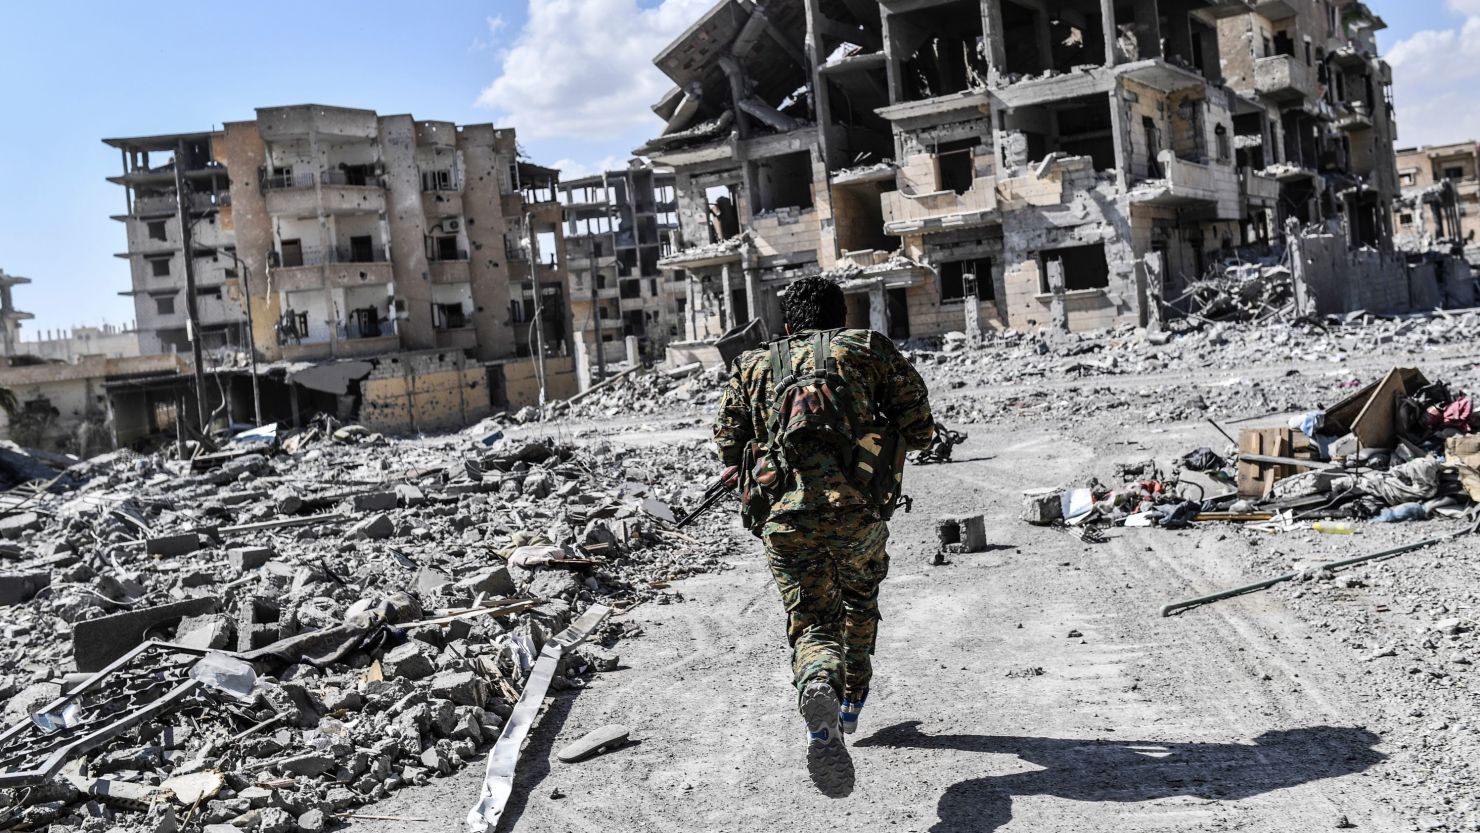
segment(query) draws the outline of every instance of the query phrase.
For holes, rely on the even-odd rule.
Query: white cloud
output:
[[[476,35],[470,48],[473,51],[481,51],[491,48],[498,39],[499,34],[508,26],[507,20],[501,15],[485,17],[487,36],[481,35]]]
[[[611,155],[590,164],[570,158],[562,158],[549,166],[561,171],[561,180],[573,180],[609,171],[626,169],[629,157]]]
[[[1405,146],[1439,144],[1480,139],[1480,108],[1474,107],[1476,86],[1480,83],[1480,0],[1448,0],[1448,8],[1466,17],[1453,28],[1420,31],[1393,45],[1386,56],[1394,71],[1394,92],[1401,145]]]
[[[649,108],[673,83],[652,65],[652,58],[712,6],[715,0],[664,0],[653,8],[641,9],[636,0],[529,0],[529,18],[510,49],[502,55],[500,74],[480,95],[476,104],[494,111],[500,124],[517,129],[522,137],[536,139],[612,140],[640,126],[652,126],[655,134],[661,125]]]

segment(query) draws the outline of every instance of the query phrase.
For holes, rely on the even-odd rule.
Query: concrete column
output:
[[[635,336],[628,336],[625,338],[626,358],[629,366],[636,366],[641,360],[639,345],[639,339]]]
[[[1164,284],[1165,266],[1163,253],[1150,251],[1143,259],[1143,265],[1145,280],[1144,304],[1145,308],[1144,325],[1150,332],[1160,332],[1164,327],[1164,309],[1161,302],[1164,296]]]
[[[985,57],[989,70],[988,75],[990,80],[994,80],[1006,67],[1005,43],[1001,10],[1002,0],[982,0],[982,16],[983,38],[985,49]]]
[[[697,308],[700,295],[696,288],[698,280],[691,272],[686,272],[685,283],[686,294],[685,341],[692,341],[697,340]],[[604,349],[604,346],[598,345],[598,349]]]
[[[968,344],[975,346],[981,344],[980,303],[974,288],[976,276],[968,275],[963,277],[963,281],[969,280],[972,287],[967,290],[964,301],[964,331],[967,337]]]
[[[721,267],[721,307],[722,313],[721,327],[726,330],[736,326],[732,301],[731,266],[727,263]]]
[[[1052,296],[1050,312],[1052,321],[1055,328],[1064,332],[1069,332],[1069,324],[1065,298],[1066,286],[1063,264],[1061,260],[1048,260],[1045,264],[1049,291]]]
[[[1114,0],[1100,0],[1102,23],[1104,34],[1106,57],[1105,66],[1112,67],[1119,63],[1117,45],[1117,33],[1114,6]]]
[[[886,291],[882,283],[876,283],[869,288],[869,328],[881,334],[887,336],[889,332],[889,320]]]
[[[1118,188],[1124,191],[1128,186],[1128,174],[1132,156],[1130,132],[1127,128],[1127,120],[1124,103],[1119,92],[1119,81],[1108,95],[1111,119]]]
[[[893,27],[892,16],[887,6],[880,6],[881,21],[884,43],[883,51],[886,57],[886,74],[889,99],[891,103],[897,103],[903,101],[903,87],[901,75],[900,58],[896,53],[897,49]]]
[[[748,247],[742,251],[741,270],[746,294],[748,311],[750,319],[761,319],[769,330],[771,324],[766,321],[766,311],[762,307],[762,298],[758,273],[752,263],[752,253]],[[771,331],[779,333],[779,328]]]
[[[1144,60],[1162,57],[1159,15],[1159,8],[1157,0],[1135,0],[1134,6],[1135,22],[1135,32],[1138,42],[1139,57]]]
[[[591,385],[591,371],[586,339],[580,333],[573,339],[575,366],[578,385],[578,392],[583,392],[589,389]],[[600,349],[599,343],[596,349]]]

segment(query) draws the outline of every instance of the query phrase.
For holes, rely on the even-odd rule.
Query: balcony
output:
[[[470,265],[467,260],[430,260],[428,265],[431,284],[453,284],[470,282]]]
[[[998,221],[998,201],[995,177],[979,178],[973,181],[971,188],[963,193],[944,191],[911,195],[901,191],[887,192],[882,195],[882,204],[886,234],[895,235],[990,224]]]
[[[1218,212],[1218,218],[1236,218],[1241,215],[1240,206],[1234,203],[1239,190],[1233,170],[1225,165],[1206,164],[1182,159],[1169,150],[1162,152],[1158,158],[1165,175],[1163,179],[1145,181],[1134,188],[1130,195],[1131,201],[1137,204],[1172,207],[1215,206],[1225,209]]]
[[[1312,69],[1294,56],[1281,55],[1257,59],[1254,63],[1254,84],[1256,93],[1275,102],[1292,103],[1315,97],[1315,75]]]
[[[1265,175],[1252,169],[1245,169],[1242,174],[1244,198],[1249,206],[1271,208],[1277,205],[1280,193],[1280,182],[1273,177]]]
[[[1368,109],[1364,103],[1347,105],[1346,110],[1338,115],[1333,124],[1336,129],[1348,132],[1357,132],[1370,129],[1374,126],[1374,122]]]
[[[321,172],[317,175],[310,173],[281,173],[261,176],[260,181],[269,214],[281,216],[306,217],[318,216],[321,195],[323,211],[328,214],[379,213],[386,207],[383,184],[378,176],[359,176],[336,170]]]
[[[1296,16],[1299,11],[1291,0],[1254,0],[1254,11],[1270,22],[1276,22]]]

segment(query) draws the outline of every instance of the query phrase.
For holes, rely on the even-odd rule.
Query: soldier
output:
[[[869,690],[878,620],[877,591],[888,570],[887,522],[896,502],[905,452],[928,448],[935,431],[926,388],[917,371],[885,336],[869,330],[843,328],[846,316],[845,298],[838,284],[818,276],[793,282],[783,300],[787,338],[739,356],[732,365],[713,431],[728,483],[742,489],[742,520],[764,543],[770,567],[785,606],[799,706],[808,730],[808,770],[822,792],[837,798],[851,793],[855,774],[841,732],[853,733]],[[832,437],[847,425],[846,447]]]

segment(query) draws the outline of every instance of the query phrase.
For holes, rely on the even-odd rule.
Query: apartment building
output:
[[[773,0],[764,4],[722,0],[654,60],[677,86],[653,107],[667,127],[639,151],[676,172],[682,249],[659,264],[689,281],[688,336],[697,338],[755,316],[779,325],[778,296],[793,278],[818,273],[838,276],[850,300],[850,322],[902,338],[961,330],[969,318],[997,327],[1083,329],[1160,320],[1163,302],[1234,254],[1268,255],[1288,226],[1343,223],[1352,245],[1383,244],[1397,177],[1379,149],[1392,134],[1386,70],[1370,40],[1382,23],[1357,2],[1206,0],[1075,0],[1051,5],[1015,0]],[[1275,64],[1298,76],[1285,85],[1267,79]]]
[[[245,344],[244,312],[239,302],[229,297],[226,287],[236,276],[232,258],[232,234],[221,222],[221,212],[230,202],[229,172],[214,153],[213,133],[191,133],[103,140],[121,151],[123,173],[108,180],[124,187],[125,212],[112,218],[125,225],[127,250],[116,255],[130,262],[130,289],[119,294],[132,297],[142,354],[190,353],[184,251],[178,210],[175,167],[179,159],[187,189],[186,216],[190,224],[201,344],[209,355],[240,349]]]
[[[186,142],[186,175],[196,240],[198,294],[210,293],[226,282],[224,315],[245,341],[245,301],[250,301],[256,350],[267,362],[316,363],[372,358],[361,378],[374,382],[387,373],[401,378],[394,386],[364,384],[390,398],[405,398],[413,411],[447,392],[433,394],[432,371],[449,373],[461,422],[493,405],[530,404],[540,385],[528,383],[535,367],[547,374],[547,396],[573,394],[572,334],[561,207],[557,200],[558,172],[520,159],[515,131],[486,124],[466,125],[322,105],[259,108],[252,120],[226,123],[217,133],[109,141],[125,149],[125,176],[115,179],[128,187],[130,247],[138,305],[140,326],[145,350],[180,348],[183,307],[154,306],[156,299],[179,297],[178,228],[164,213],[175,193],[162,179],[173,158],[151,168],[148,153],[159,154]],[[392,414],[387,425],[426,423]],[[202,310],[203,333],[214,326]],[[543,344],[545,362],[532,361]]]
[[[599,368],[626,359],[626,338],[637,338],[642,356],[661,359],[668,343],[685,338],[683,320],[687,299],[687,283],[678,273],[659,269],[660,259],[672,253],[672,240],[678,228],[675,179],[671,171],[658,170],[640,160],[633,160],[627,168],[560,182],[560,202],[564,211],[566,256],[571,282],[571,306],[576,336],[584,341],[591,366]]]
[[[1480,157],[1475,141],[1397,150],[1396,161],[1402,196],[1394,210],[1394,224],[1399,246],[1406,249],[1423,250],[1442,242],[1470,249],[1480,247]]]
[[[18,353],[48,360],[75,364],[87,358],[100,357],[115,359],[141,356],[139,332],[132,328],[105,324],[101,326],[75,326],[68,330],[50,330],[37,333],[36,339],[23,341],[19,346]]]

